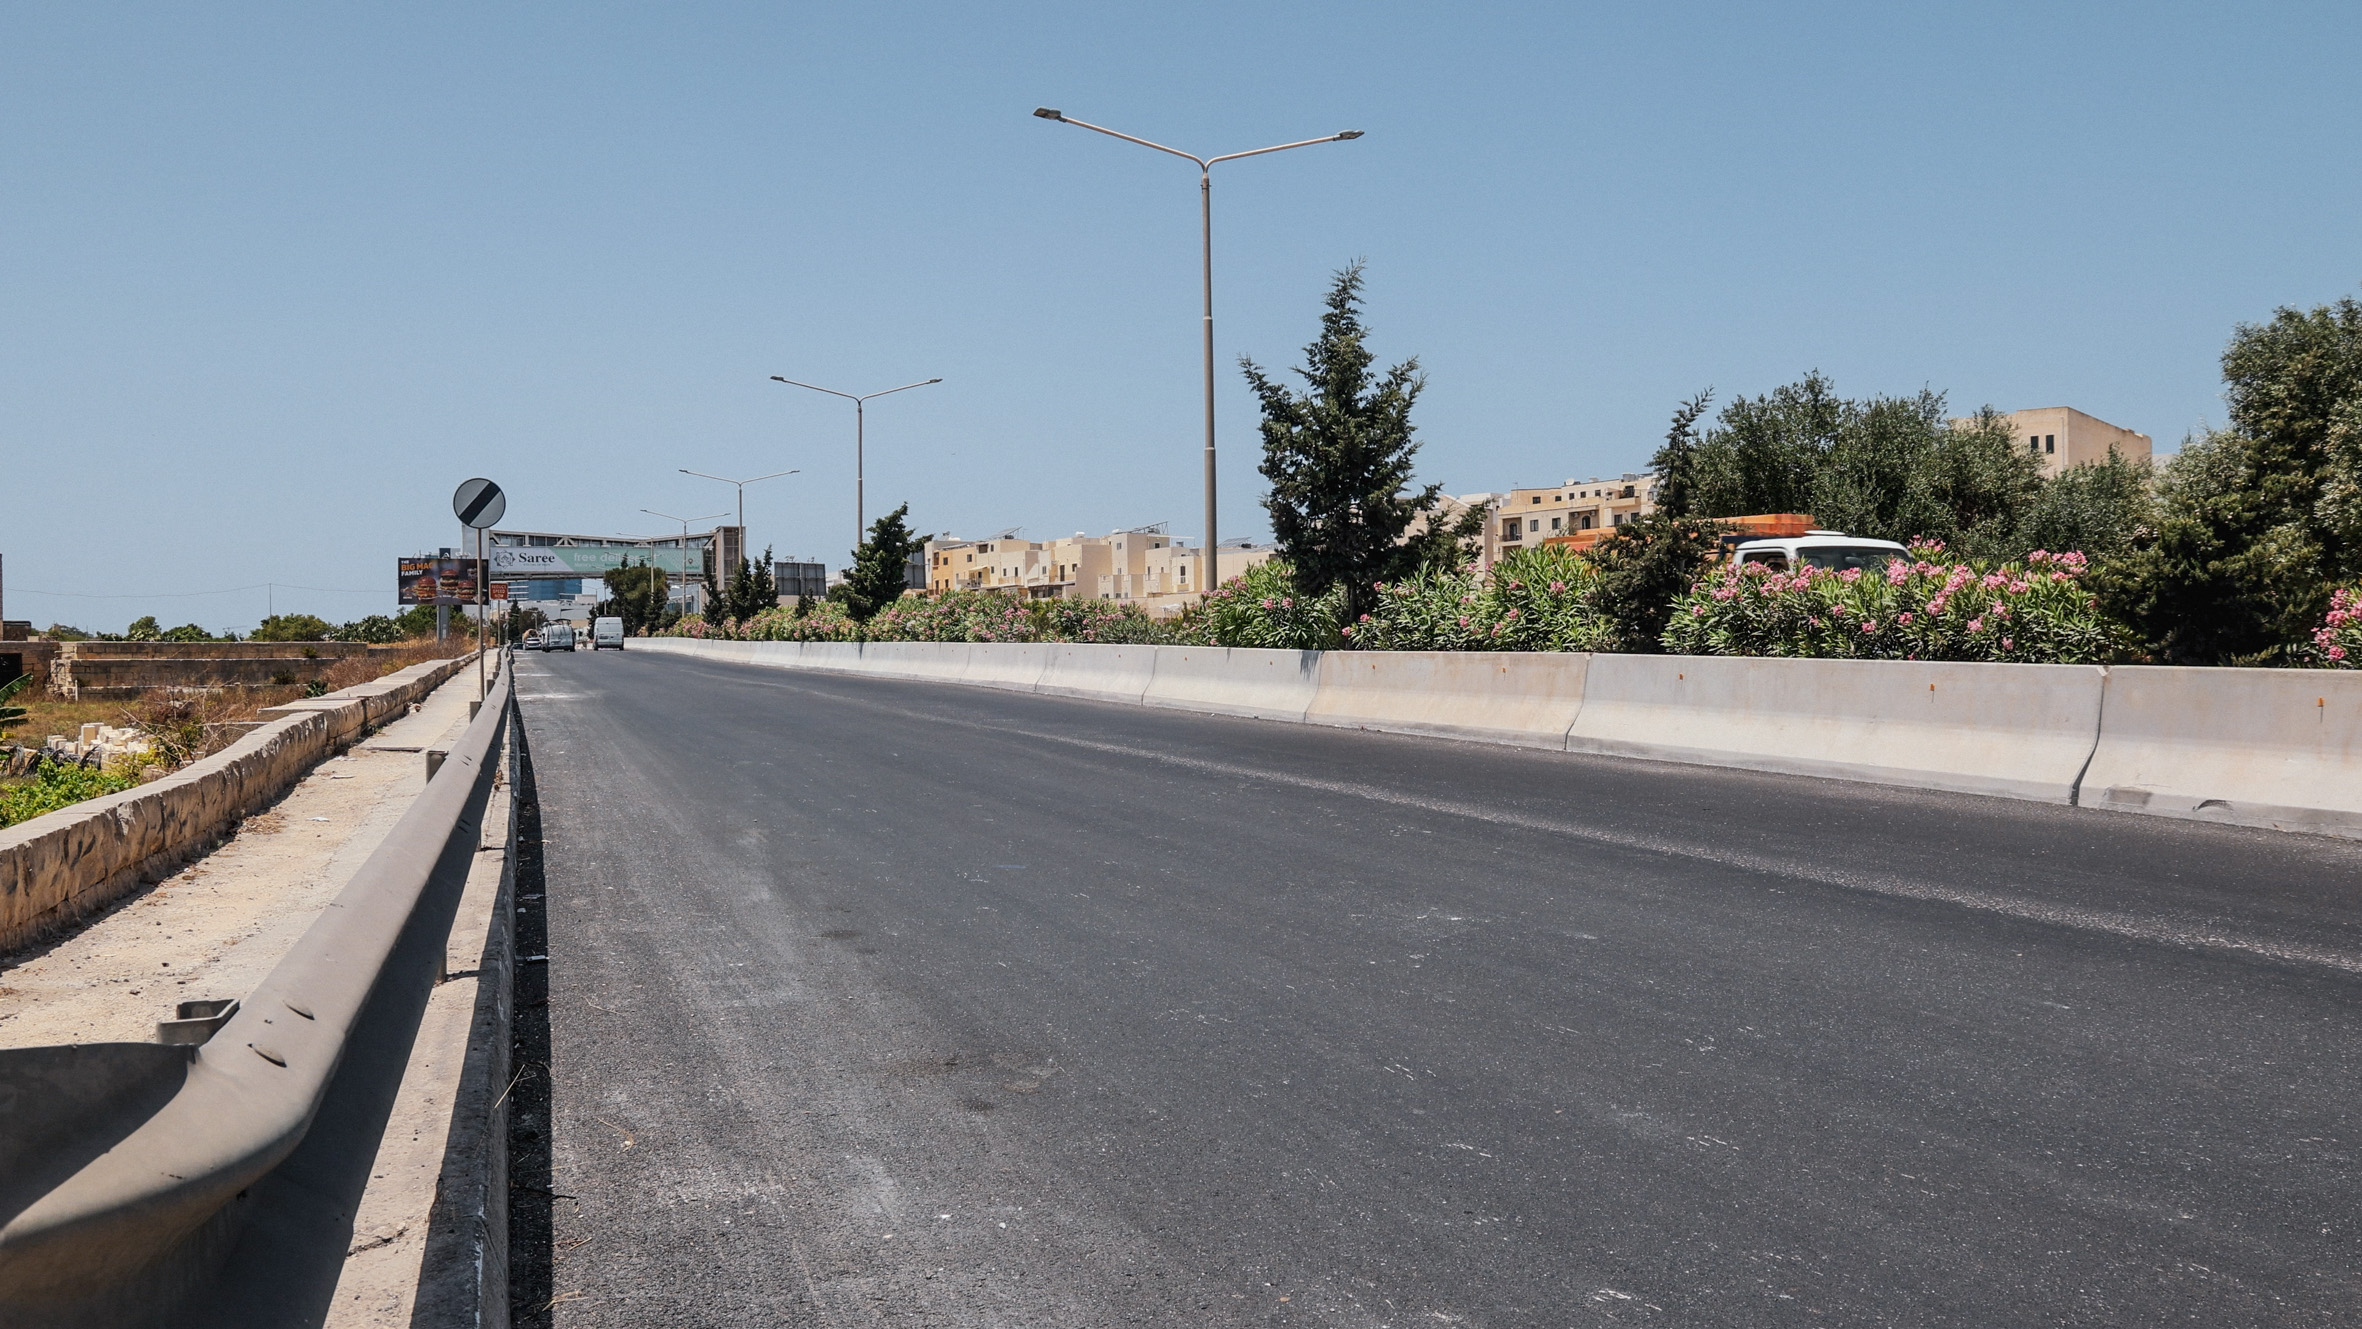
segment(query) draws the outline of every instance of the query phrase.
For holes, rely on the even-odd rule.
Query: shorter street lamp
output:
[[[642,512],[669,520],[680,521],[682,528],[679,548],[681,569],[680,576],[682,611],[686,615],[689,596],[686,572],[686,541],[690,523],[716,519],[729,513],[719,513],[696,517],[680,517],[643,508]]]
[[[940,377],[867,394],[857,395],[773,375],[771,380],[794,386],[799,386],[854,401],[856,408],[856,520],[855,545],[859,546],[863,539],[865,515],[863,451],[864,407],[867,400],[918,387],[936,384],[942,381]]]
[[[693,471],[686,468],[678,468],[681,473],[731,484],[737,488],[737,513],[736,520],[741,542],[741,559],[745,559],[745,527],[743,511],[743,493],[745,486],[763,480],[799,473],[800,468],[743,479],[734,479]]]

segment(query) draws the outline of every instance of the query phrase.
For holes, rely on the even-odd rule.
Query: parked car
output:
[[[1849,536],[1837,531],[1813,530],[1800,536],[1745,540],[1735,545],[1730,556],[1735,564],[1756,563],[1780,572],[1806,566],[1836,570],[1853,568],[1883,572],[1890,560],[1911,557],[1906,547],[1896,542]]]
[[[593,650],[609,649],[623,650],[625,637],[622,618],[609,616],[596,618],[593,623],[591,635]]]
[[[571,624],[560,622],[551,624],[542,630],[541,650],[548,651],[562,650],[572,652],[576,647],[575,633]]]

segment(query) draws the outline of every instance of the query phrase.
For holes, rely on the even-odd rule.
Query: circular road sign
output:
[[[453,509],[464,527],[480,529],[490,527],[499,521],[505,512],[506,503],[505,494],[495,482],[483,477],[466,480],[454,493]]]

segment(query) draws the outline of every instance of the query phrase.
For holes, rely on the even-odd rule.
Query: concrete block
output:
[[[1154,674],[1157,648],[1151,646],[1079,643],[1047,645],[1044,667],[1033,689],[1043,694],[1085,697],[1134,703],[1140,702]]]
[[[860,672],[862,643],[836,643],[808,642],[800,644],[798,667],[836,672]]]
[[[2079,802],[2084,806],[2362,838],[2362,673],[2347,671],[2122,666],[2109,669],[2099,740],[2081,784]]]
[[[1583,701],[1589,654],[1562,653],[1327,652],[1320,661],[1317,692],[1303,719],[1309,723],[1448,737],[1561,750]]]
[[[860,671],[878,676],[944,682],[960,682],[969,666],[971,647],[965,643],[878,642],[861,644]]]
[[[1155,668],[1142,700],[1147,706],[1295,721],[1302,721],[1316,694],[1321,652],[1208,647],[1165,647],[1155,647]]]
[[[1570,751],[1772,771],[2069,803],[2098,731],[2104,670],[2098,667],[1600,654],[1593,657],[1583,685],[1583,702],[1567,738]]]
[[[1041,678],[1053,647],[1040,644],[1014,643],[978,643],[967,647],[967,667],[959,681],[971,685],[1031,692]]]

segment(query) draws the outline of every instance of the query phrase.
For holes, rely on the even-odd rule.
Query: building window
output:
[[[1541,495],[1536,495],[1531,498],[1531,503],[1538,505],[1544,501]]]
[[[1555,531],[1561,529],[1562,519],[1557,516],[1553,516],[1550,520],[1551,529]]]
[[[1533,533],[1538,533],[1542,527],[1539,518],[1529,521],[1528,526],[1529,531]]]
[[[2029,443],[2029,452],[2038,455],[2041,453],[2041,441],[2040,436],[2030,436],[2028,441]]]
[[[1516,541],[1522,538],[1522,519],[1511,518],[1504,521],[1502,529],[1502,538],[1506,541]]]
[[[2046,435],[2044,441],[2044,450],[2046,454],[2050,454],[2055,453],[2055,435]]]

